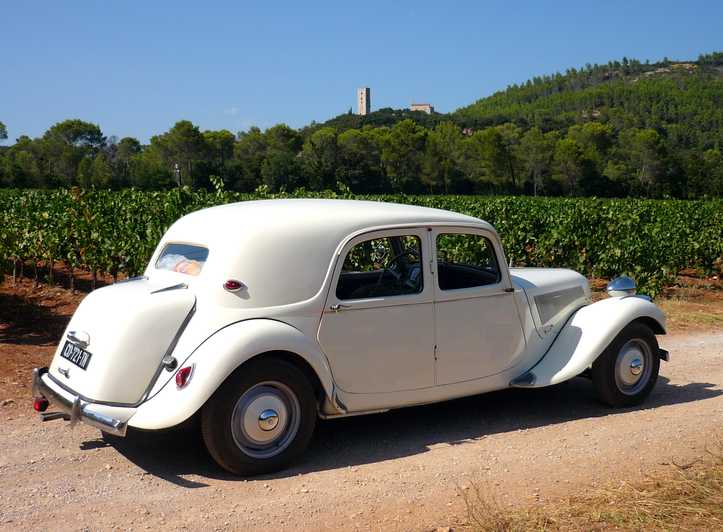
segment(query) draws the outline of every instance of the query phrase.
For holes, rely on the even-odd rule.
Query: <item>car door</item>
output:
[[[441,385],[481,378],[499,373],[514,365],[523,353],[525,344],[522,328],[507,271],[500,259],[502,250],[494,245],[497,240],[483,229],[446,227],[434,229],[430,234],[435,258],[434,264],[436,351],[436,383]]]
[[[343,249],[338,258],[318,332],[318,341],[329,360],[336,385],[342,390],[353,393],[381,393],[408,390],[434,386],[434,312],[433,291],[428,262],[430,252],[427,231],[424,227],[371,232],[354,238]]]

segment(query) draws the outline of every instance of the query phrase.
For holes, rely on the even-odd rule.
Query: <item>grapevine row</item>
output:
[[[495,226],[501,237],[508,257],[515,265],[570,267],[588,276],[606,278],[625,273],[637,279],[643,290],[656,295],[681,269],[694,268],[705,274],[720,272],[723,260],[723,200],[702,201],[574,198],[568,199],[550,198],[458,196],[339,196],[333,193],[309,194],[302,191],[292,196],[347,197],[414,204],[457,211],[487,220]],[[49,191],[0,189],[0,268],[9,274],[18,268],[62,262],[71,268],[114,275],[136,275],[142,272],[158,240],[171,223],[188,212],[223,203],[278,197],[282,195],[194,191],[183,189],[160,192],[146,192],[130,189],[115,192],[73,189]]]

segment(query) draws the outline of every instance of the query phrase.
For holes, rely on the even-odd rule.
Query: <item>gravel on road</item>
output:
[[[581,378],[547,389],[505,391],[433,405],[398,410],[383,414],[320,422],[310,450],[297,466],[274,475],[244,480],[227,475],[212,462],[195,433],[131,434],[127,439],[103,439],[98,431],[83,425],[70,430],[63,421],[41,423],[31,412],[31,399],[16,399],[0,407],[0,530],[154,530],[158,528],[220,530],[250,529],[269,530],[427,530],[442,526],[461,527],[466,516],[462,493],[472,482],[481,484],[503,504],[534,505],[603,485],[638,478],[671,462],[697,457],[723,427],[723,332],[661,337],[661,346],[671,351],[672,362],[661,364],[661,378],[648,401],[638,408],[611,410],[596,401],[590,381]]]

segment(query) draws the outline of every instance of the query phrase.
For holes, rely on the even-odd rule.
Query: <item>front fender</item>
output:
[[[653,320],[660,326],[659,330],[665,331],[665,316],[657,306],[645,298],[633,296],[605,299],[584,307],[577,311],[568,321],[541,360],[527,372],[510,383],[512,387],[543,387],[556,384],[575,377],[590,367],[597,358],[614,339],[624,327],[633,321],[640,319]]]
[[[187,386],[179,390],[175,384],[175,379],[170,379],[158,393],[141,405],[130,419],[128,425],[136,428],[152,430],[171,427],[179,424],[191,417],[211,396],[230,374],[244,362],[260,354],[271,351],[288,351],[303,357],[315,371],[328,397],[332,396],[332,376],[326,358],[315,343],[307,338],[301,331],[285,323],[269,319],[253,319],[235,323],[220,330],[207,340],[184,362],[183,366],[193,365],[193,374]]]

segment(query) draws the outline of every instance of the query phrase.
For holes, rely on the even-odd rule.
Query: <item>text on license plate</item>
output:
[[[92,355],[87,351],[68,341],[67,340],[60,354],[64,358],[68,360],[77,366],[84,370],[87,368]]]

